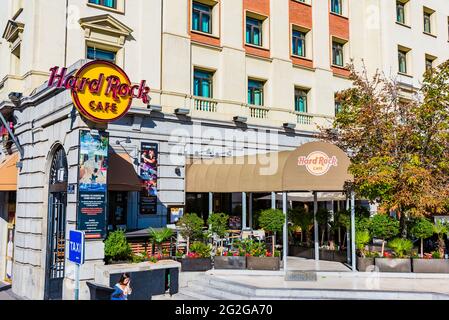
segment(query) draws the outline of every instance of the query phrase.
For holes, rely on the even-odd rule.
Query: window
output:
[[[194,72],[194,95],[200,97],[212,98],[213,73],[211,72],[195,69]]]
[[[335,100],[335,115],[338,115],[342,110],[342,106],[341,102],[340,102],[337,100]]]
[[[104,6],[110,8],[112,8],[116,9],[117,8],[115,0],[89,0],[89,3]]]
[[[424,32],[428,33],[432,33],[431,22],[431,14],[427,12],[424,12]]]
[[[295,91],[295,111],[298,112],[307,113],[308,111],[308,101],[307,96],[308,98],[308,92],[305,90],[296,88]]]
[[[425,67],[426,71],[431,70],[434,66],[435,62],[437,58],[434,56],[433,56],[426,54],[425,57]]]
[[[212,8],[209,6],[195,2],[193,2],[192,23],[192,29],[198,31],[208,33],[212,33]]]
[[[263,96],[264,86],[264,82],[260,81],[252,80],[248,80],[248,104],[257,105],[262,106],[264,102]]]
[[[399,71],[401,73],[406,74],[407,72],[407,52],[403,50],[399,50],[398,53]]]
[[[88,47],[87,50],[87,59],[96,60],[104,60],[109,61],[115,63],[116,59],[116,53],[111,51],[104,50],[93,47]]]
[[[342,15],[342,0],[331,0],[331,12],[341,15]]]
[[[403,2],[397,1],[396,7],[397,17],[397,22],[404,24],[405,24],[405,5]]]
[[[332,43],[332,61],[333,65],[339,66],[342,67],[344,66],[344,57],[343,52],[344,54],[343,47],[344,45],[341,43],[334,41]]]
[[[302,57],[306,57],[306,33],[301,31],[293,30],[292,37],[292,51],[293,55],[301,56]]]
[[[262,46],[262,21],[253,18],[247,17],[246,20],[246,43],[259,46]]]

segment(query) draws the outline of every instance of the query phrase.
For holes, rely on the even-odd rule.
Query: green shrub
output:
[[[105,242],[105,255],[106,261],[126,261],[130,259],[132,254],[132,251],[123,231],[117,231],[110,233]]]
[[[216,234],[221,238],[225,236],[228,229],[229,216],[224,213],[213,213],[208,219],[208,223],[210,226],[210,231]]]
[[[424,253],[423,250],[423,240],[432,236],[434,232],[434,226],[428,219],[424,218],[420,218],[415,221],[410,231],[413,236],[421,240],[421,255],[422,257]]]
[[[413,248],[413,243],[411,240],[407,239],[399,238],[395,238],[388,243],[388,245],[394,252],[396,256],[396,257],[401,258],[406,257],[404,256],[409,255]]]
[[[197,242],[193,242],[190,246],[190,252],[194,254],[199,258],[209,258],[211,257],[211,253],[212,247],[209,243],[209,245],[202,242],[196,241]]]
[[[381,257],[384,253],[384,241],[393,238],[399,234],[399,221],[396,220],[386,215],[378,214],[371,219],[370,228],[371,233],[373,237],[380,238],[382,241],[382,246]]]
[[[198,214],[192,213],[184,215],[178,222],[177,225],[181,228],[180,232],[182,236],[183,237],[187,239],[188,237],[190,240],[201,239],[203,238],[203,233],[202,231],[204,226],[204,222],[202,218],[201,218],[197,215]]]
[[[356,242],[356,247],[359,251],[360,252],[362,257],[366,257],[366,253],[365,246],[371,241],[371,237],[369,232],[367,231],[360,231],[356,233],[355,244]]]
[[[283,230],[283,228],[285,221],[285,216],[283,212],[281,210],[277,209],[267,209],[269,210],[264,210],[260,213],[259,222],[260,227],[266,231],[273,232],[279,232]]]

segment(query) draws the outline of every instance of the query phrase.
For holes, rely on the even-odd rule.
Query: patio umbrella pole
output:
[[[283,191],[283,212],[285,216],[285,220],[283,230],[283,251],[284,271],[285,276],[287,272],[287,266],[288,246],[288,226],[287,207],[287,193]]]

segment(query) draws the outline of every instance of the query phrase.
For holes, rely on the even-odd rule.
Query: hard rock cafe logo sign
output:
[[[48,83],[49,88],[53,86],[59,88],[70,89],[73,102],[78,111],[86,118],[94,122],[101,123],[111,122],[117,120],[122,117],[127,113],[131,106],[133,99],[141,99],[145,104],[149,104],[149,95],[150,88],[146,86],[146,81],[142,80],[139,85],[133,85],[125,72],[119,67],[114,64],[107,61],[98,60],[87,63],[79,69],[75,75],[67,76],[67,68],[54,67],[50,69],[51,74]]]
[[[317,176],[321,176],[325,174],[329,171],[332,166],[338,167],[338,160],[336,156],[329,157],[326,153],[320,151],[316,151],[311,153],[307,157],[303,156],[298,158],[298,166],[305,166],[308,172],[313,175]]]

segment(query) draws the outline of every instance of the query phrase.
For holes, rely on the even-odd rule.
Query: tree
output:
[[[216,234],[218,237],[223,238],[226,234],[228,227],[229,216],[224,213],[212,213],[208,219],[208,223],[210,226],[210,231]]]
[[[194,213],[184,215],[178,222],[177,225],[181,228],[180,232],[182,236],[187,240],[187,254],[189,253],[190,241],[192,239],[202,239],[202,230],[204,226],[204,220]]]
[[[424,74],[423,85],[414,95],[404,99],[404,92],[397,83],[378,73],[369,80],[366,69],[358,74],[351,65],[351,76],[354,86],[339,93],[336,98],[341,104],[341,111],[337,115],[331,128],[321,128],[321,138],[335,144],[347,153],[351,160],[349,171],[354,175],[354,188],[358,195],[380,204],[380,210],[386,213],[394,210],[400,219],[402,236],[406,236],[406,216],[417,217],[432,214],[442,213],[447,207],[449,196],[449,111],[449,61]]]
[[[372,236],[382,240],[382,245],[381,256],[385,255],[384,254],[385,241],[398,235],[399,231],[399,221],[396,220],[386,215],[378,214],[373,217],[371,221],[370,227]]]
[[[321,247],[324,243],[324,237],[326,229],[327,224],[330,218],[330,212],[325,208],[320,208],[322,209],[318,209],[317,212],[316,217],[318,225],[320,226],[322,230],[321,241]]]
[[[439,220],[438,220],[436,224],[434,225],[433,226],[433,231],[438,237],[438,249],[440,256],[440,257],[444,257],[445,249],[444,235],[448,233],[448,229],[446,225]]]
[[[295,225],[300,227],[301,229],[301,244],[304,240],[304,235],[306,235],[306,239],[310,239],[309,233],[311,228],[313,224],[313,216],[311,213],[300,207],[298,207],[288,211],[289,221],[290,221]]]
[[[282,231],[285,223],[285,215],[281,210],[277,209],[269,209],[267,210],[263,210],[260,214],[259,220],[259,224],[264,231],[273,232],[273,238],[272,251],[274,255],[275,249],[276,233]]]
[[[415,222],[411,228],[410,233],[415,237],[421,240],[420,250],[421,254],[422,258],[424,253],[423,250],[423,240],[430,237],[434,234],[434,224],[431,223],[428,219],[424,218],[420,218],[415,221]]]

